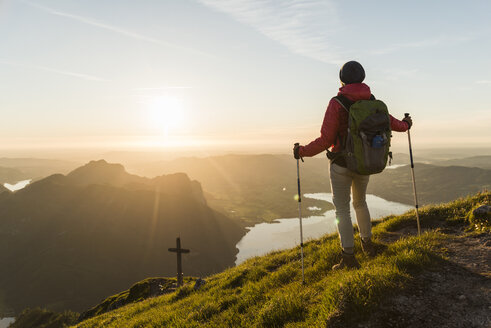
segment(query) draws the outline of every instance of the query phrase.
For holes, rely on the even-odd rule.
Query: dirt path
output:
[[[421,274],[417,278],[402,294],[387,299],[380,304],[380,310],[373,314],[366,324],[358,325],[365,328],[394,327],[398,328],[409,327],[424,327],[473,328],[491,328],[491,233],[470,235],[456,227],[450,228],[444,225],[438,229],[452,237],[445,241],[448,259],[436,272],[428,270]],[[392,241],[409,233],[415,233],[412,229],[405,228],[388,236],[388,241]]]

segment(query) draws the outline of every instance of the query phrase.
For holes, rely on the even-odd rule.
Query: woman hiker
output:
[[[342,258],[340,263],[333,266],[333,270],[341,269],[346,267],[351,268],[360,267],[354,255],[354,233],[350,213],[350,190],[353,195],[353,204],[356,214],[356,218],[360,233],[362,250],[370,256],[377,254],[371,238],[371,225],[370,216],[366,201],[366,192],[369,179],[369,175],[360,175],[348,169],[343,156],[329,156],[335,159],[330,161],[330,180],[337,221],[337,226],[342,249]],[[348,112],[334,98],[329,102],[322,125],[320,137],[305,146],[294,146],[294,159],[314,156],[328,149],[335,154],[342,151],[341,141],[346,137],[348,128]],[[343,65],[339,74],[342,85],[337,96],[341,95],[353,102],[360,100],[368,100],[372,97],[369,86],[363,83],[365,72],[361,64],[355,61],[350,61]],[[406,132],[412,126],[412,120],[410,116],[406,117],[401,121],[390,116],[391,131]]]

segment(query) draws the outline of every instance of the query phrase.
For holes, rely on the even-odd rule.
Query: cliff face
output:
[[[185,275],[201,276],[221,271],[234,263],[237,250],[235,246],[244,233],[244,228],[234,221],[206,206],[200,184],[181,173],[148,179],[129,174],[121,166],[99,161],[90,163],[65,175],[53,175],[37,182],[16,193],[4,194],[0,198],[0,261],[2,265],[0,272],[0,291],[6,304],[17,312],[28,306],[44,306],[57,310],[69,309],[79,311],[89,308],[103,298],[125,288],[132,283],[149,276],[172,276],[176,274],[175,254],[167,252],[167,248],[175,246],[175,237],[180,235],[183,247],[191,249],[191,253],[183,256],[183,268]]]

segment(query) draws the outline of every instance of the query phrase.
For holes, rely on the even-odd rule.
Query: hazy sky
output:
[[[142,146],[203,145],[220,145],[229,149],[251,146],[260,150],[271,145],[288,150],[295,141],[305,143],[318,136],[327,103],[339,87],[338,71],[342,63],[354,59],[362,63],[367,73],[366,82],[376,97],[385,101],[394,116],[402,118],[404,112],[411,112],[415,123],[412,132],[415,144],[420,147],[442,146],[491,145],[491,41],[491,1],[355,1],[163,0],[159,1],[93,0],[0,0],[0,148],[101,146],[118,148]],[[406,142],[406,135],[400,134],[393,140],[396,146]]]

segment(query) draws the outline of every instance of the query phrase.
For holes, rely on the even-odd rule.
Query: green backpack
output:
[[[392,154],[389,150],[390,145],[391,133],[390,116],[387,107],[382,101],[378,100],[372,95],[370,100],[361,100],[354,102],[341,95],[333,97],[348,113],[349,117],[348,122],[348,132],[345,140],[342,140],[342,145],[343,150],[340,154],[344,157],[348,169],[362,175],[368,175],[382,172],[386,166],[389,157],[392,158]]]

